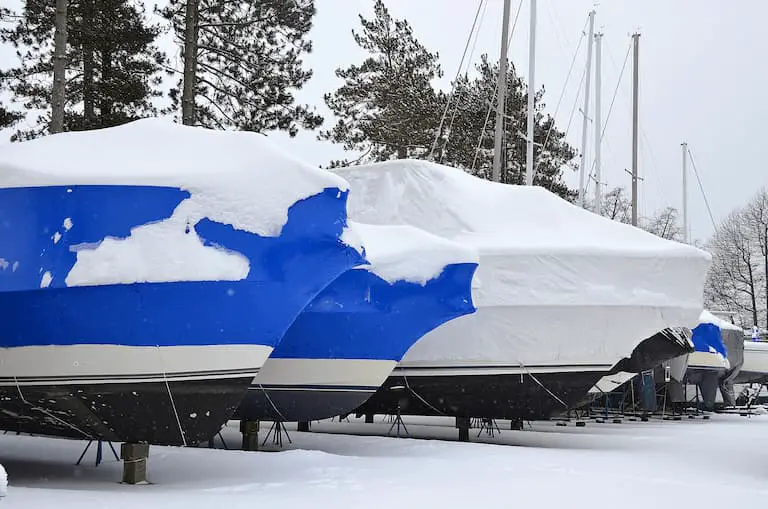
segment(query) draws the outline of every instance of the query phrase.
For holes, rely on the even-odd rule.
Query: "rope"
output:
[[[568,410],[568,405],[561,399],[551,391],[533,375],[523,363],[519,363],[520,367],[524,369],[529,376],[541,387],[551,396],[560,403]]]
[[[564,83],[553,115],[553,121],[548,130],[543,144],[541,148],[542,153],[546,148],[547,144],[555,124],[554,120],[557,116],[559,110],[576,61],[582,43],[585,37],[586,24],[588,23],[588,17],[581,32],[582,34],[578,42]],[[538,172],[538,167],[534,171],[534,180]]]
[[[497,80],[490,98],[489,107],[483,127],[481,131],[471,168],[470,169],[472,174],[474,171],[477,159],[485,134],[486,129],[491,115],[495,108],[494,105],[498,90],[498,80]],[[513,25],[508,38],[508,47],[510,44],[515,31],[518,20],[522,7],[522,0],[519,4],[514,20]]]
[[[475,34],[475,38],[472,44],[469,55],[470,62],[474,54],[477,42],[479,38],[480,31],[479,29],[482,24],[487,7],[487,2],[481,14],[477,32]],[[448,132],[445,142],[447,146],[459,108],[458,99],[455,104],[447,132]]]
[[[175,403],[170,386],[168,381],[163,354],[162,355],[161,347],[157,344],[157,351],[160,358],[161,364],[163,371],[163,377],[164,381],[169,397],[176,421],[180,434],[182,441],[183,446],[186,447],[188,446],[185,435]]]
[[[260,383],[257,385],[264,394],[267,400],[274,411],[282,422],[285,422],[286,420],[284,416],[279,410],[270,397],[268,393],[263,387],[264,386]]]
[[[435,407],[428,402],[422,397],[414,390],[410,386],[408,381],[407,376],[403,375],[403,378],[405,382],[407,389],[411,392],[423,403],[428,407],[434,411],[444,417],[446,414]]]
[[[717,225],[711,210],[707,196],[704,190],[694,158],[689,146],[687,151],[688,151],[694,172],[705,203],[705,205],[712,223],[714,229],[717,230]]]
[[[444,109],[436,135],[429,154],[428,159],[432,160],[434,152],[437,146],[442,130],[446,118],[455,92],[457,82],[462,70],[464,63],[477,23],[481,10],[486,0],[480,0],[475,14],[473,23],[465,45],[458,69],[457,70],[446,105]]]
[[[26,400],[22,392],[20,384],[19,384],[16,376],[14,376],[14,381],[19,395],[23,403],[29,405],[33,410],[37,410],[43,413],[49,417],[70,428],[80,433],[84,436],[90,440],[96,440],[96,438],[85,432],[76,426],[67,422],[60,418],[52,414],[45,409],[41,407],[37,406]]]

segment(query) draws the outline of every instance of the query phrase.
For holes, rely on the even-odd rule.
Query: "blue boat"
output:
[[[340,240],[346,225],[346,191],[334,181],[287,207],[285,222],[277,235],[260,235],[208,217],[190,214],[186,230],[155,240],[170,251],[186,252],[179,245],[189,241],[210,258],[201,259],[198,275],[185,266],[190,259],[171,259],[169,267],[186,275],[180,280],[155,280],[163,274],[136,236],[176,218],[196,192],[176,186],[120,185],[106,185],[76,184],[18,186],[19,152],[9,160],[0,152],[0,171],[10,168],[13,179],[0,177],[0,340],[0,429],[82,438],[160,444],[192,444],[209,439],[234,412],[260,368],[296,317],[327,285],[350,268],[365,263],[360,252]],[[121,279],[120,270],[135,270],[134,280],[108,283],[109,278]],[[35,149],[36,141],[23,143],[27,151]],[[229,280],[213,277],[220,268]],[[77,136],[69,136],[68,143],[79,142]],[[210,267],[212,260],[226,267]]]
[[[345,272],[314,299],[299,316],[266,362],[236,414],[242,420],[272,420],[288,422],[318,420],[349,413],[367,400],[379,388],[412,345],[430,331],[451,320],[475,312],[471,294],[471,282],[477,266],[473,256],[466,256],[463,250],[455,259],[456,263],[448,263],[437,274],[422,281],[382,277],[376,273],[377,264],[371,256],[371,267],[359,267]],[[407,258],[414,255],[406,249],[399,255]],[[416,230],[409,227],[392,227],[401,230]]]

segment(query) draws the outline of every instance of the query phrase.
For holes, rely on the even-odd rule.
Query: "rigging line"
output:
[[[701,192],[710,218],[714,229],[717,230],[717,226],[713,215],[710,207],[708,199],[703,187],[692,152],[689,144],[687,151],[689,155],[696,178]]]
[[[541,148],[542,153],[546,149],[548,141],[555,126],[555,119],[556,119],[570,79],[580,49],[583,41],[586,35],[585,30],[589,19],[588,16],[584,26],[582,29],[582,34],[577,44],[568,72],[552,117],[552,122],[548,130],[543,144]],[[537,168],[534,172],[534,179],[538,172]]]
[[[490,98],[489,107],[484,124],[479,137],[472,164],[472,165],[470,170],[473,174],[477,159],[485,134],[485,133],[491,114],[495,110],[494,105],[498,90],[498,80],[494,84],[494,88]],[[522,9],[523,0],[518,3],[518,7],[508,39],[507,46],[511,45],[511,41],[515,31],[520,13]]]
[[[612,98],[604,123],[600,136],[600,142],[603,142],[605,134],[611,115],[622,81],[623,76],[629,57],[632,47],[632,43],[630,43],[623,63],[620,71],[615,89]],[[596,161],[592,160],[592,165],[589,172],[588,179],[591,179],[595,169]]]
[[[475,31],[480,13],[486,0],[480,0],[475,14],[472,26],[465,45],[458,69],[454,78],[445,108],[443,112],[437,132],[428,157],[431,160],[439,140],[441,132],[449,110],[456,88],[456,83],[461,73],[468,50],[472,41],[472,37]]]
[[[480,33],[480,29],[482,25],[487,8],[488,3],[486,2],[480,16],[480,20],[476,31],[474,40],[471,47],[467,61],[466,72],[468,72],[470,64],[472,60]],[[445,143],[447,146],[459,108],[459,99],[458,97],[454,103],[454,108],[448,128]]]

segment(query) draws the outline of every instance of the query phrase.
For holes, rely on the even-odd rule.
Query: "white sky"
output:
[[[749,198],[756,189],[768,183],[768,171],[762,151],[768,107],[764,94],[768,89],[768,44],[764,35],[768,3],[762,0],[743,0],[737,3],[714,0],[606,0],[596,6],[596,28],[603,31],[603,118],[607,112],[633,31],[640,31],[640,120],[643,133],[640,140],[640,201],[641,213],[648,214],[668,204],[681,208],[681,141],[689,142],[716,221]],[[334,69],[364,58],[352,39],[351,29],[359,26],[357,14],[371,15],[373,0],[316,0],[318,14],[311,34],[316,48],[306,60],[316,75],[298,95],[300,100],[319,106],[329,124],[334,120],[322,105],[322,95],[341,83],[334,75]],[[553,113],[589,10],[595,5],[590,0],[538,0],[536,82],[545,86],[548,110]],[[417,37],[430,50],[439,52],[445,75],[442,84],[446,88],[457,70],[479,0],[384,0],[393,16],[409,20]],[[607,128],[603,146],[603,176],[609,187],[631,184],[625,169],[631,166],[631,61],[630,57]],[[339,147],[315,140],[315,134],[301,134],[295,139],[272,135],[281,144],[313,163],[323,164],[344,154]],[[489,0],[472,62],[485,52],[498,60],[503,0]],[[529,0],[524,0],[509,56],[523,75],[528,75]],[[713,228],[694,177],[689,178],[689,208],[693,238],[707,238]],[[567,125],[586,57],[585,40],[557,116],[561,129]],[[581,120],[577,111],[569,132],[570,142],[579,149],[581,141]],[[575,188],[579,182],[576,174],[569,174],[567,180]],[[593,155],[593,139],[590,133],[588,157]],[[521,2],[513,0],[513,14]]]
[[[757,0],[726,1],[722,0],[606,0],[598,5],[588,0],[538,0],[536,86],[545,85],[548,111],[553,113],[590,8],[597,8],[596,27],[603,32],[603,117],[606,115],[633,32],[640,30],[640,119],[643,135],[640,140],[640,213],[648,214],[666,205],[681,206],[681,141],[689,142],[716,221],[748,199],[755,190],[768,183],[768,173],[762,153],[768,115],[768,103],[762,95],[768,90],[767,43],[763,32],[768,13],[768,2]],[[316,49],[304,61],[316,74],[297,96],[299,101],[315,105],[326,117],[326,125],[334,123],[321,97],[341,85],[333,70],[362,60],[365,56],[355,45],[350,31],[359,26],[358,12],[370,17],[374,0],[316,0],[318,13],[311,35]],[[457,70],[479,0],[384,0],[394,18],[407,18],[420,41],[430,50],[439,52],[445,75],[439,84],[446,89]],[[625,170],[631,163],[631,62],[630,58],[607,126],[603,147],[603,176],[609,188],[631,183]],[[340,147],[316,140],[316,133],[301,133],[295,140],[281,134],[270,135],[277,143],[311,163],[322,164],[345,155]],[[483,52],[498,60],[503,0],[489,0],[471,62],[477,62]],[[528,69],[529,0],[524,0],[513,38],[509,57],[525,77]],[[689,206],[693,238],[708,238],[713,228],[693,174],[689,179]],[[561,129],[566,127],[586,60],[584,40],[557,117]],[[579,149],[581,142],[581,119],[577,110],[569,131],[568,140]],[[7,66],[13,55],[6,49],[0,49],[0,67]],[[569,173],[566,180],[575,189],[578,175]],[[590,132],[588,156],[591,162],[594,140]],[[513,16],[521,2],[513,0]]]

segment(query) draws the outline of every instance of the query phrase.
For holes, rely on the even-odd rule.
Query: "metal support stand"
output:
[[[485,418],[481,420],[481,425],[477,437],[478,437],[485,431],[489,437],[494,437],[497,432],[501,436],[501,431],[497,424],[495,420],[491,418]]]
[[[283,434],[287,439],[290,445],[292,441],[288,432],[283,422],[275,420],[272,425],[268,431],[261,445],[263,447],[271,436],[273,440],[272,443],[277,446],[281,448],[283,447]]]
[[[97,444],[95,466],[98,467],[103,460],[103,453],[102,449],[103,441],[101,440],[96,440]],[[92,438],[88,443],[77,461],[75,466],[79,466],[80,464],[94,440]],[[111,442],[107,442],[116,460],[120,459],[116,451]]]
[[[396,426],[397,437],[400,438],[400,428],[402,427],[405,432],[406,436],[409,436],[409,433],[401,416],[400,405],[398,404],[397,408],[397,412],[395,416],[394,420],[387,433],[388,437]]]

